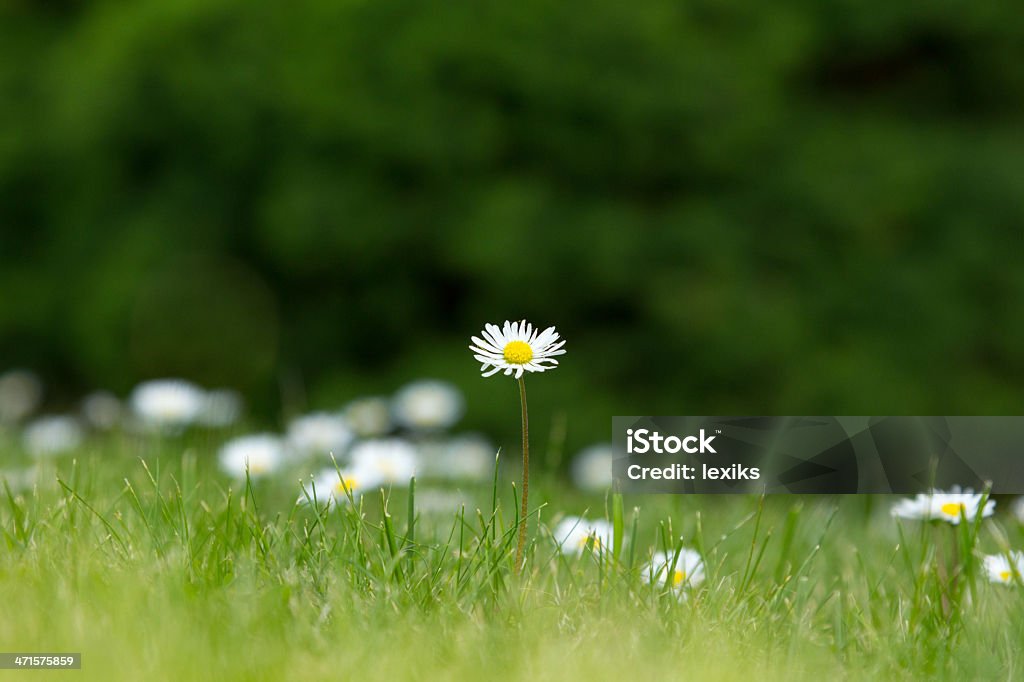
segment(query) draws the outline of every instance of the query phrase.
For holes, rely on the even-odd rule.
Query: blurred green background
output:
[[[466,345],[485,323],[525,317],[541,326],[558,325],[569,350],[557,372],[528,379],[539,434],[564,417],[570,446],[608,438],[612,414],[1019,414],[1024,380],[1024,125],[1024,22],[1017,3],[908,3],[825,1],[420,3],[398,0],[39,2],[8,0],[0,11],[0,367],[31,366],[47,379],[51,404],[69,403],[93,387],[124,393],[138,380],[169,375],[242,389],[261,418],[389,391],[418,376],[443,378],[463,388],[470,403],[465,423],[511,445],[518,432],[516,388],[508,378],[482,379]]]

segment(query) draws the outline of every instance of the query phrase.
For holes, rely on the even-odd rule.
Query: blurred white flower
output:
[[[392,410],[396,423],[411,430],[433,431],[448,428],[457,422],[463,414],[465,405],[461,392],[451,384],[436,380],[420,380],[407,385],[397,392],[392,403]]]
[[[82,428],[74,418],[66,416],[50,416],[38,418],[26,425],[22,435],[23,444],[26,450],[34,456],[41,457],[56,455],[72,450],[80,446],[84,436]]]
[[[369,438],[383,436],[391,430],[392,426],[390,405],[386,398],[374,396],[361,398],[352,401],[343,409],[342,414],[355,434],[362,438]]]
[[[506,320],[502,329],[492,324],[486,324],[480,338],[475,336],[471,337],[472,344],[469,348],[473,351],[475,360],[482,363],[481,370],[486,378],[502,370],[506,376],[514,375],[517,380],[526,372],[543,372],[557,366],[558,362],[553,356],[564,354],[564,340],[559,340],[559,336],[555,331],[555,327],[550,327],[541,332],[525,321],[512,323]]]
[[[342,469],[328,468],[321,471],[314,479],[309,487],[303,486],[303,494],[298,498],[298,503],[305,504],[315,500],[318,505],[323,505],[329,502],[336,505],[346,501],[351,497],[354,501],[363,493],[373,489],[382,482],[376,472],[356,467]]]
[[[995,501],[988,499],[983,509],[978,510],[983,495],[968,489],[961,491],[958,486],[954,486],[951,492],[935,491],[917,494],[914,498],[901,500],[890,510],[894,517],[916,520],[941,520],[956,525],[960,523],[962,511],[968,521],[973,521],[980,511],[983,519],[990,516],[994,513]]]
[[[416,448],[407,441],[397,438],[389,438],[363,441],[356,444],[350,452],[351,461],[355,471],[368,472],[379,477],[380,482],[398,485],[408,485],[410,480],[417,472],[419,458]]]
[[[464,434],[447,440],[427,440],[417,444],[420,456],[420,474],[427,477],[451,480],[489,480],[493,477],[495,462],[496,449],[486,438],[478,434]]]
[[[666,584],[677,590],[687,586],[692,587],[700,584],[705,579],[705,568],[703,559],[697,551],[686,548],[681,548],[677,559],[673,553],[658,552],[653,555],[652,559],[642,571],[642,576],[644,580],[650,583]]]
[[[0,376],[0,424],[17,422],[27,417],[37,409],[41,402],[43,390],[42,384],[36,375],[26,370],[19,369],[6,372]]]
[[[1018,551],[1011,551],[1007,554],[988,555],[984,557],[984,566],[988,577],[991,582],[1006,584],[1019,584],[1024,574],[1024,552]]]
[[[554,529],[553,536],[561,551],[565,553],[582,554],[588,546],[595,552],[611,550],[613,537],[613,528],[611,523],[603,520],[588,520],[581,517],[569,516],[562,520]]]
[[[612,484],[613,479],[612,474],[613,449],[610,444],[602,443],[589,446],[580,452],[574,459],[571,467],[572,479],[578,488],[589,491],[600,491],[609,488]]]
[[[291,446],[302,455],[324,455],[333,454],[339,458],[354,438],[353,434],[345,420],[340,416],[324,412],[318,412],[305,415],[292,420],[288,427],[287,437]]]
[[[195,422],[201,413],[205,405],[206,396],[204,391],[190,382],[178,379],[162,379],[142,383],[134,389],[129,399],[132,411],[144,425],[153,428],[183,428]]]
[[[201,424],[208,427],[221,428],[232,425],[240,418],[243,408],[243,402],[241,396],[235,391],[228,389],[216,389],[206,393],[203,405],[197,417],[197,421]]]
[[[272,434],[253,434],[232,439],[222,446],[218,456],[220,467],[226,474],[239,479],[245,479],[247,467],[250,478],[254,479],[277,471],[284,462],[286,453],[285,445],[282,439]]]
[[[88,395],[82,400],[81,407],[82,416],[89,425],[98,430],[108,430],[114,428],[120,421],[122,413],[122,406],[117,397],[107,391],[97,391]]]
[[[1024,497],[1018,497],[1014,502],[1011,509],[1013,514],[1020,523],[1024,524]]]
[[[468,505],[467,499],[460,493],[448,490],[425,489],[416,491],[415,500],[416,511],[424,514],[441,515],[448,515],[456,513],[464,506]]]
[[[39,469],[33,466],[25,468],[10,470],[0,470],[0,497],[3,493],[3,484],[5,483],[12,493],[15,493],[30,489],[35,486],[39,477]]]

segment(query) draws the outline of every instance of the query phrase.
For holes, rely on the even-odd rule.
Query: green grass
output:
[[[534,472],[530,541],[524,575],[513,575],[516,505],[511,479],[460,489],[465,508],[436,509],[439,484],[418,480],[415,488],[368,495],[337,509],[296,505],[299,472],[250,485],[227,482],[214,469],[212,446],[202,441],[142,446],[111,441],[47,465],[41,484],[30,490],[0,490],[0,651],[82,651],[82,671],[0,671],[0,679],[186,680],[377,679],[451,680],[682,679],[1013,679],[1024,676],[1019,644],[1024,640],[1024,591],[988,584],[979,573],[978,554],[1024,544],[1017,524],[1001,516],[976,525],[899,524],[888,515],[890,501],[883,497],[583,496],[558,479]],[[641,568],[652,551],[675,547],[681,540],[706,556],[707,581],[684,595],[644,581]],[[549,535],[561,515],[585,513],[613,521],[617,537],[607,552],[561,555]]]

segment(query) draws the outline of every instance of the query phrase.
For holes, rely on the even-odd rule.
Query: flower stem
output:
[[[518,379],[521,407],[522,429],[522,490],[520,522],[515,563],[515,574],[519,574],[522,568],[527,533],[528,496],[529,480],[529,439],[527,401],[524,377]]]

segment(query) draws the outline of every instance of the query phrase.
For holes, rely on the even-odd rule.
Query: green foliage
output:
[[[1008,307],[1024,297],[1019,113],[1024,102],[1024,24],[1012,3],[917,5],[840,2],[589,2],[482,4],[301,0],[279,5],[222,0],[35,4],[15,1],[0,12],[0,356],[41,368],[68,391],[100,385],[123,390],[140,378],[174,373],[244,388],[268,414],[280,403],[279,386],[297,386],[298,402],[327,403],[424,375],[441,375],[472,391],[472,424],[514,443],[515,424],[506,419],[515,389],[499,381],[478,383],[465,344],[484,322],[523,317],[561,329],[570,349],[561,370],[534,393],[538,415],[572,404],[568,441],[578,447],[607,433],[607,415],[644,409],[653,413],[1003,413],[1015,411],[1024,374],[1024,320]]]

